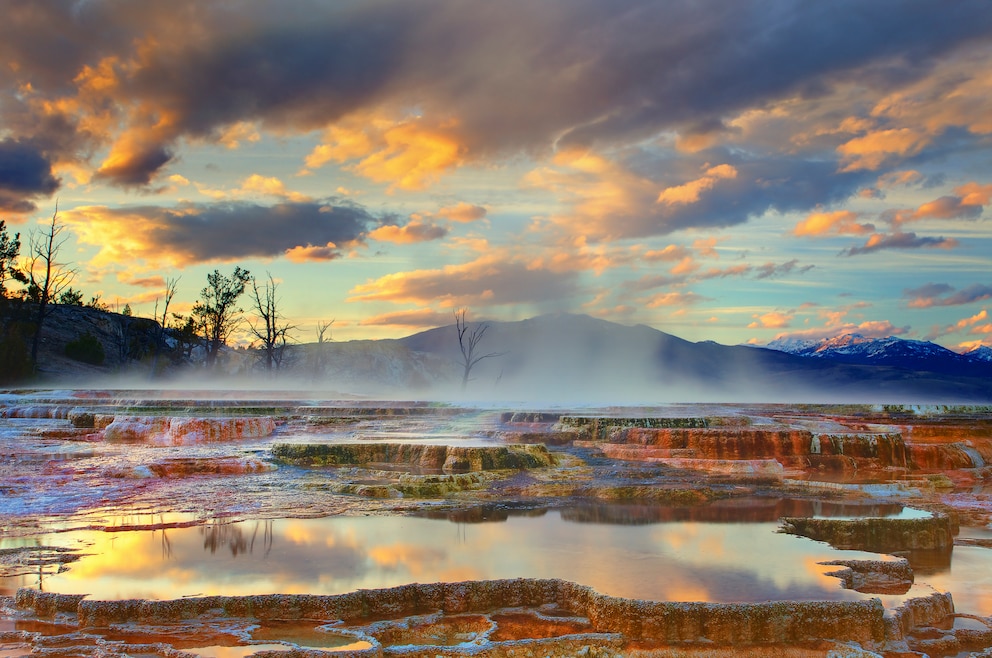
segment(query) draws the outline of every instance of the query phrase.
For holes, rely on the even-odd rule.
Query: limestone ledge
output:
[[[897,609],[886,611],[878,599],[854,602],[687,603],[634,600],[600,594],[588,587],[557,579],[514,579],[452,583],[416,584],[336,595],[292,595],[216,596],[160,601],[141,600],[95,601],[76,595],[51,593],[25,588],[17,590],[15,607],[43,619],[75,614],[79,627],[98,627],[126,623],[154,625],[208,618],[252,618],[260,620],[308,620],[355,625],[421,615],[454,615],[481,614],[504,609],[550,607],[589,622],[581,630],[585,635],[598,634],[628,642],[651,642],[668,644],[757,645],[777,644],[792,645],[825,640],[854,643],[871,651],[902,643],[913,628],[932,625],[954,613],[950,594],[937,594],[910,600]],[[565,635],[554,640],[565,641],[574,636]],[[381,655],[361,652],[354,655]]]
[[[954,528],[950,517],[945,514],[934,514],[930,517],[905,519],[895,518],[864,518],[848,519],[785,517],[781,521],[781,531],[786,533],[826,542],[835,548],[861,550],[882,553],[917,550],[950,551],[953,545]]]
[[[277,444],[272,447],[272,455],[279,461],[300,466],[331,466],[389,464],[448,473],[537,468],[557,465],[557,458],[543,445],[475,446],[477,447],[391,443],[377,443],[358,444]]]

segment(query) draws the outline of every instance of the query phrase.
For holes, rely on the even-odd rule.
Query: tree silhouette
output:
[[[206,344],[205,367],[210,368],[214,367],[220,349],[241,320],[241,309],[236,306],[237,300],[245,290],[247,284],[251,277],[249,272],[237,266],[230,276],[226,276],[215,270],[207,276],[208,285],[201,290],[200,300],[196,302],[191,313],[203,331]]]
[[[252,278],[251,294],[254,307],[253,310],[257,317],[255,321],[251,323],[251,332],[261,343],[262,354],[267,372],[279,368],[289,333],[295,326],[282,322],[283,318],[278,308],[277,285],[271,275],[267,273],[267,280],[260,290],[257,279]]]
[[[58,205],[44,231],[33,233],[30,240],[30,252],[27,269],[28,285],[28,299],[36,304],[35,321],[35,331],[31,351],[31,361],[37,368],[37,359],[43,325],[51,311],[49,307],[70,285],[77,271],[58,261],[59,255],[69,235],[64,235],[66,226],[58,221]]]
[[[458,340],[461,356],[462,375],[461,390],[466,390],[472,368],[482,360],[502,356],[505,352],[492,352],[484,354],[476,353],[489,327],[488,323],[481,323],[470,329],[467,319],[467,312],[465,308],[454,312]]]

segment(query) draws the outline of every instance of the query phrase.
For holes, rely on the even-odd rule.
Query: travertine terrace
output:
[[[926,590],[926,580],[955,562],[955,548],[980,564],[992,565],[988,477],[992,450],[992,409],[976,407],[674,405],[640,409],[518,410],[429,404],[312,400],[288,394],[204,396],[114,391],[10,392],[0,404],[0,636],[0,655],[216,655],[210,647],[238,647],[236,655],[329,652],[358,656],[477,656],[850,655],[872,653],[949,655],[992,648],[992,592],[971,591],[985,581],[961,577],[958,591]],[[425,516],[469,524],[491,522],[554,509],[563,521],[593,524],[725,523],[776,522],[780,531],[813,539],[839,554],[815,567],[857,598],[842,600],[648,600],[612,595],[573,578],[446,581],[368,588],[332,595],[311,591],[117,600],[39,589],[29,578],[87,569],[87,547],[47,545],[38,538],[82,528],[99,533],[151,532],[210,526],[212,533],[236,522],[367,516]],[[866,554],[851,558],[839,552],[852,549]]]

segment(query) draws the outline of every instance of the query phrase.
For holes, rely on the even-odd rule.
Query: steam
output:
[[[84,380],[60,381],[59,385],[156,391],[159,396],[226,391],[232,397],[250,392],[252,398],[341,400],[434,401],[482,407],[511,405],[520,408],[651,406],[680,403],[901,403],[974,401],[974,397],[954,400],[929,380],[884,380],[876,372],[844,366],[811,365],[797,357],[758,348],[725,346],[712,343],[691,343],[644,326],[629,327],[580,315],[556,314],[518,322],[491,323],[482,350],[500,354],[474,365],[467,388],[461,389],[462,364],[454,326],[443,327],[398,340],[362,341],[288,346],[282,368],[268,372],[261,369],[252,351],[227,350],[214,372],[191,366],[154,378],[146,371]]]

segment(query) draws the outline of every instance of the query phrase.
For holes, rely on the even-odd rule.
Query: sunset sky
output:
[[[584,313],[625,324],[642,323],[693,341],[764,343],[780,335],[820,337],[850,332],[931,340],[958,350],[992,342],[992,9],[987,0],[919,1],[393,0],[218,0],[0,0],[0,218],[25,237],[57,208],[72,238],[62,253],[79,271],[74,288],[150,317],[167,278],[181,277],[173,309],[187,313],[211,271],[243,267],[279,282],[283,310],[302,342],[314,340],[316,322],[333,320],[333,339],[397,337],[451,322],[454,309],[468,308],[472,319],[515,320],[555,311]]]

